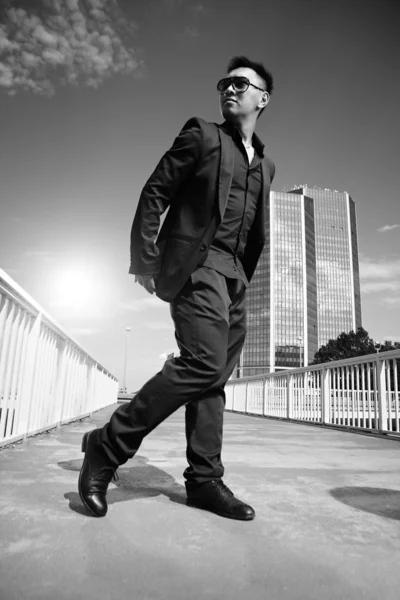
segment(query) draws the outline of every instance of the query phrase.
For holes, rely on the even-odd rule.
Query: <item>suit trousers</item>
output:
[[[228,278],[213,269],[201,267],[194,271],[183,288],[170,305],[171,314],[175,327],[175,335],[181,356],[166,361],[162,369],[143,386],[131,401],[118,407],[107,424],[101,429],[99,439],[108,461],[115,467],[123,464],[137,452],[144,437],[181,406],[186,405],[185,413],[188,466],[184,473],[185,480],[195,483],[201,483],[223,477],[224,470],[221,459],[225,397],[224,387],[238,361],[246,333],[245,295],[246,287],[240,279]]]

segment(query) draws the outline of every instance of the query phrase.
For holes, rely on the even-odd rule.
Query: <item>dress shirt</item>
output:
[[[240,134],[232,125],[225,123],[223,127],[225,132],[232,137],[234,144],[234,169],[231,186],[224,215],[215,237],[211,245],[206,259],[202,266],[212,268],[229,278],[241,279],[247,288],[248,282],[240,259],[243,257],[248,235],[254,220],[262,187],[262,179],[261,160],[264,146],[257,136],[253,134],[254,157],[249,165],[249,159]]]

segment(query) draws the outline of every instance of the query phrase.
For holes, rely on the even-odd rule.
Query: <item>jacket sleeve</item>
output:
[[[275,165],[273,161],[269,159],[270,171],[270,183],[271,185],[275,176]]]
[[[156,241],[160,225],[160,217],[173,202],[177,190],[193,170],[201,154],[201,147],[202,135],[200,122],[198,118],[191,118],[184,126],[171,147],[163,156],[142,190],[131,230],[131,243],[130,247],[131,261],[129,274],[156,275],[159,270],[159,251],[156,245]]]

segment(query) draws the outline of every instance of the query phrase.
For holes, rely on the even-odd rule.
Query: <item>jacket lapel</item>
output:
[[[264,159],[262,159],[261,162],[262,177],[261,200],[260,213],[258,222],[259,226],[259,231],[260,237],[264,242],[266,237],[265,233],[266,215],[266,211],[268,203],[270,187],[270,174],[268,166],[266,164]]]
[[[233,176],[234,164],[234,155],[233,142],[230,136],[225,133],[219,126],[218,131],[221,147],[221,158],[219,174],[218,189],[218,204],[220,220],[222,221],[226,207]]]

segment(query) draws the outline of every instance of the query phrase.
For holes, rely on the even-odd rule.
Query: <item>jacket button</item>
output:
[[[207,249],[207,245],[203,244],[200,246],[200,250],[203,251],[205,251]]]

